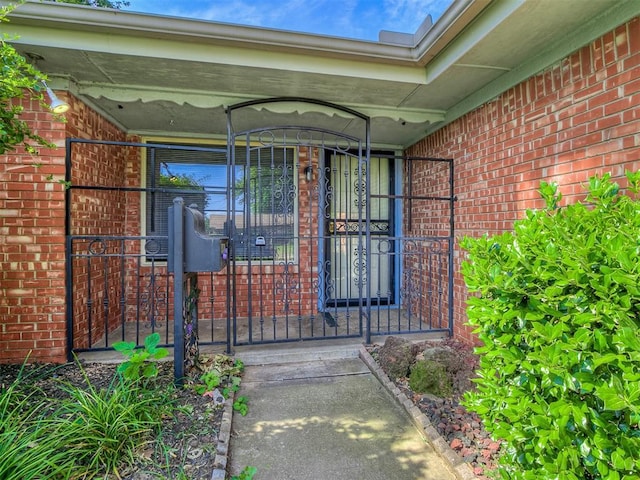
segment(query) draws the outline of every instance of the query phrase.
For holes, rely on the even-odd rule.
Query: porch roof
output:
[[[128,132],[151,136],[225,138],[227,129],[224,107],[241,102],[272,97],[301,97],[341,104],[371,117],[371,138],[375,146],[405,147],[562,58],[616,26],[640,13],[640,2],[612,0],[504,0],[456,0],[433,26],[428,18],[414,35],[382,33],[378,42],[358,40],[139,13],[46,2],[30,1],[13,11],[7,30],[20,36],[12,43],[50,77],[50,86],[70,91]],[[245,126],[308,124],[357,136],[353,119],[333,114],[318,104],[264,104],[239,119]]]

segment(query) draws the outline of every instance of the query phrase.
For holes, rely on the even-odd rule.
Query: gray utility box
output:
[[[213,237],[206,234],[203,214],[192,206],[190,207],[182,207],[183,213],[183,239],[182,243],[183,261],[183,272],[219,272],[227,265],[228,237]],[[175,247],[181,248],[176,243],[182,240],[175,234],[181,229],[176,229],[175,209],[180,207],[174,201],[174,206],[169,207],[168,222],[168,272],[175,272]]]

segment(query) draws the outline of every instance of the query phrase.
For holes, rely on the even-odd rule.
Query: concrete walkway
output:
[[[261,354],[245,359],[239,351],[237,357],[247,362],[240,394],[248,397],[249,413],[244,417],[234,413],[230,445],[229,472],[237,476],[247,464],[258,468],[254,480],[315,480],[334,479],[399,480],[420,479],[447,480],[456,478],[451,472],[450,467],[422,438],[406,412],[357,356],[358,346],[332,354],[311,353],[317,357],[311,359],[297,353],[273,360],[280,363],[259,364]]]

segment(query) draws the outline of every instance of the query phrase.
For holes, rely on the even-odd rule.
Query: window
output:
[[[292,148],[238,147],[236,151],[236,165],[233,175],[229,175],[225,148],[211,148],[183,145],[147,147],[146,206],[146,234],[164,236],[168,234],[168,208],[178,196],[183,198],[187,206],[195,205],[204,214],[206,234],[233,237],[235,259],[240,261],[255,260],[293,261],[297,253],[295,247],[297,220],[297,201],[296,197],[297,169],[294,152]],[[163,241],[157,256],[167,257],[167,243]],[[230,231],[231,219],[235,227]]]

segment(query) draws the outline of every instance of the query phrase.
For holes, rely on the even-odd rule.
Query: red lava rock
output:
[[[466,457],[476,453],[475,450],[475,449],[469,447],[465,447],[460,450],[460,454],[462,457]]]
[[[501,445],[500,442],[490,442],[487,448],[494,453],[497,453],[500,449]]]
[[[482,457],[486,459],[486,460],[490,460],[491,459],[494,452],[488,449],[484,449],[481,453]]]
[[[462,442],[459,438],[456,438],[451,441],[450,446],[453,450],[458,450],[462,448],[463,447],[463,443]]]
[[[463,461],[470,465],[475,475],[481,480],[488,480],[486,472],[495,469],[501,446],[500,442],[494,441],[483,427],[483,422],[477,414],[466,410],[460,403],[463,393],[474,387],[472,382],[474,362],[470,362],[466,369],[458,370],[454,381],[454,395],[450,398],[440,398],[422,395],[418,395],[409,388],[408,382],[400,377],[395,379],[395,384],[421,411],[442,437]],[[446,340],[447,344],[456,355],[449,355],[447,366],[463,368],[466,363],[458,360],[468,358],[472,354],[468,347],[453,341]],[[442,341],[437,344],[442,346]]]

